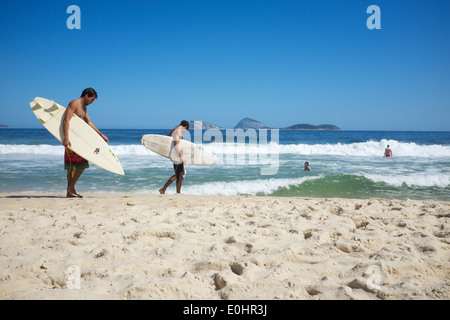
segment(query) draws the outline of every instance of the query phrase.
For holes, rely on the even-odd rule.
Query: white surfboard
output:
[[[179,145],[182,157],[186,164],[204,166],[220,164],[221,162],[212,152],[200,145],[181,139]],[[174,147],[173,138],[169,136],[151,134],[147,134],[142,137],[141,143],[148,149],[175,162],[179,162],[180,159]]]
[[[87,160],[106,170],[121,175],[125,175],[119,160],[114,154],[109,146],[98,133],[83,120],[74,114],[70,122],[69,133],[71,144],[70,149]],[[43,126],[57,139],[62,142],[64,138],[63,121],[66,108],[50,100],[44,98],[36,97],[30,104],[32,110]]]

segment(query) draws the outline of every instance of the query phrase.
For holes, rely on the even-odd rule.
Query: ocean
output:
[[[240,136],[231,136],[238,131],[192,131],[188,132],[185,138],[202,145],[213,152],[222,160],[222,164],[214,166],[186,166],[187,174],[183,182],[182,193],[200,195],[242,195],[298,197],[334,197],[366,199],[370,198],[450,200],[450,132],[352,131],[300,131],[290,130],[245,132]],[[66,178],[63,163],[64,148],[46,129],[0,129],[0,192],[23,194],[44,193],[60,193],[65,196]],[[109,145],[120,161],[125,171],[125,177],[104,170],[91,163],[89,168],[85,170],[76,186],[77,192],[81,194],[98,193],[123,193],[158,194],[159,190],[173,173],[172,162],[144,148],[140,142],[143,134],[166,134],[171,130],[137,129],[106,129],[101,131],[110,139]],[[389,144],[393,151],[393,158],[383,158],[384,150]],[[305,161],[309,162],[312,172],[303,171]],[[167,190],[168,194],[175,193],[175,182]]]

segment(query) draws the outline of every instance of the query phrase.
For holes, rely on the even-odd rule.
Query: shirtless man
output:
[[[75,185],[84,170],[89,167],[89,162],[68,148],[71,144],[69,134],[69,130],[70,120],[74,114],[81,118],[89,125],[108,143],[108,138],[100,132],[92,122],[87,111],[87,106],[93,103],[96,98],[97,100],[97,94],[95,90],[91,88],[87,88],[82,92],[81,97],[70,102],[65,112],[63,123],[64,137],[63,144],[65,148],[65,170],[67,170],[67,197],[78,197],[82,198],[82,196],[77,193],[75,189]]]
[[[182,120],[180,125],[173,129],[168,135],[173,137],[174,148],[178,155],[181,161],[173,161],[173,163],[175,174],[171,177],[167,181],[163,188],[159,189],[160,194],[164,194],[167,188],[172,182],[177,181],[176,185],[177,193],[181,192],[182,181],[184,177],[184,165],[185,161],[182,157],[181,151],[178,146],[180,141],[182,138],[182,133],[189,129],[189,124],[186,120]]]
[[[389,145],[388,144],[386,149],[385,147],[385,151],[384,156],[388,158],[393,156],[392,150],[391,149]]]

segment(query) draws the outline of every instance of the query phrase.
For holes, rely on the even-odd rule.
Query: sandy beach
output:
[[[449,202],[408,200],[268,197],[243,196],[142,195],[120,194],[88,194],[82,199],[68,199],[58,194],[0,194],[0,299],[263,299],[450,299],[450,206]]]

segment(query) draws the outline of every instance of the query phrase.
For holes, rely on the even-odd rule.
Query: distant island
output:
[[[306,124],[295,124],[289,127],[277,128],[283,130],[342,130],[335,125],[329,124],[316,125]],[[245,130],[252,129],[276,129],[270,127],[259,121],[247,117],[238,122],[234,129],[241,129]],[[189,121],[189,126],[192,130],[201,128],[203,130],[214,129],[223,130],[225,129],[221,127],[208,122],[195,120],[197,121]]]
[[[283,130],[342,130],[335,125],[329,124],[316,125],[306,124],[296,124],[288,127],[280,128],[278,129]],[[247,118],[243,118],[233,129],[272,129],[263,123],[253,119]]]
[[[6,125],[1,125],[0,123],[0,129],[10,129],[10,127]]]
[[[189,129],[196,130],[194,129],[201,130],[199,129],[203,130],[214,129],[223,130],[223,128],[205,121],[193,120],[195,121],[189,121]]]
[[[236,129],[271,129],[262,123],[253,119],[248,118],[244,118],[233,128]]]
[[[328,124],[324,124],[316,126],[317,125],[305,124],[296,124],[289,127],[281,128],[279,129],[286,130],[341,130],[340,128],[334,125]]]

